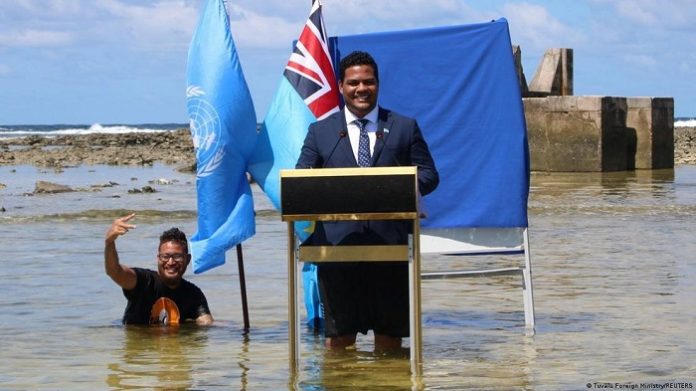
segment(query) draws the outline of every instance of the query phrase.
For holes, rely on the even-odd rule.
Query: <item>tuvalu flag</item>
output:
[[[187,106],[197,165],[196,181],[198,212],[198,230],[191,239],[191,249],[194,273],[200,273],[225,263],[225,252],[255,234],[253,199],[246,175],[247,161],[256,142],[256,118],[252,100],[243,74],[231,32],[227,0],[207,0],[190,44],[187,69]]]
[[[332,62],[330,56],[321,11],[321,6],[318,0],[314,0],[309,17],[296,43],[286,67],[278,89],[263,123],[252,159],[249,164],[249,172],[259,184],[276,208],[280,209],[279,174],[280,169],[294,168],[300,153],[303,142],[310,124],[339,110],[338,89]]]
[[[279,170],[294,168],[300,153],[309,125],[339,110],[339,99],[338,88],[327,42],[320,1],[313,0],[309,16],[290,56],[278,89],[262,125],[252,159],[249,163],[249,171],[276,208],[280,209]],[[308,324],[312,326],[320,322],[321,312],[316,276],[316,268],[313,264],[305,263],[303,270],[303,278]],[[298,226],[296,231],[302,237],[307,235],[303,228]]]

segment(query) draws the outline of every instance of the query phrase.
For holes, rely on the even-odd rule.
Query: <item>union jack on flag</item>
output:
[[[326,34],[321,11],[321,3],[317,0],[313,0],[310,14],[291,55],[285,70],[284,75],[302,98],[318,121],[339,110],[339,101],[336,78],[327,43]]]

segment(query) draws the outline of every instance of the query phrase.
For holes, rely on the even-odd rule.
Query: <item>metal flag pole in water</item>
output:
[[[244,333],[246,334],[249,332],[250,326],[248,311],[246,288],[245,279],[243,259],[242,247],[241,243],[236,245],[239,275],[240,292],[241,296],[243,316],[244,326]]]

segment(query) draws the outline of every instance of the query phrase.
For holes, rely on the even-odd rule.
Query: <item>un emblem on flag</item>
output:
[[[224,150],[221,145],[221,124],[219,116],[216,109],[209,101],[204,98],[205,93],[199,86],[189,86],[187,89],[187,109],[190,121],[190,129],[196,154],[197,168],[197,177],[204,177],[210,175],[220,164],[224,156]]]

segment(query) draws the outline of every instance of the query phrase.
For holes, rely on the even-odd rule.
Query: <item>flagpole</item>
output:
[[[244,269],[243,260],[242,248],[241,243],[236,245],[239,275],[240,292],[241,294],[242,306],[244,325],[244,333],[247,334],[250,328],[248,310],[246,289]]]

